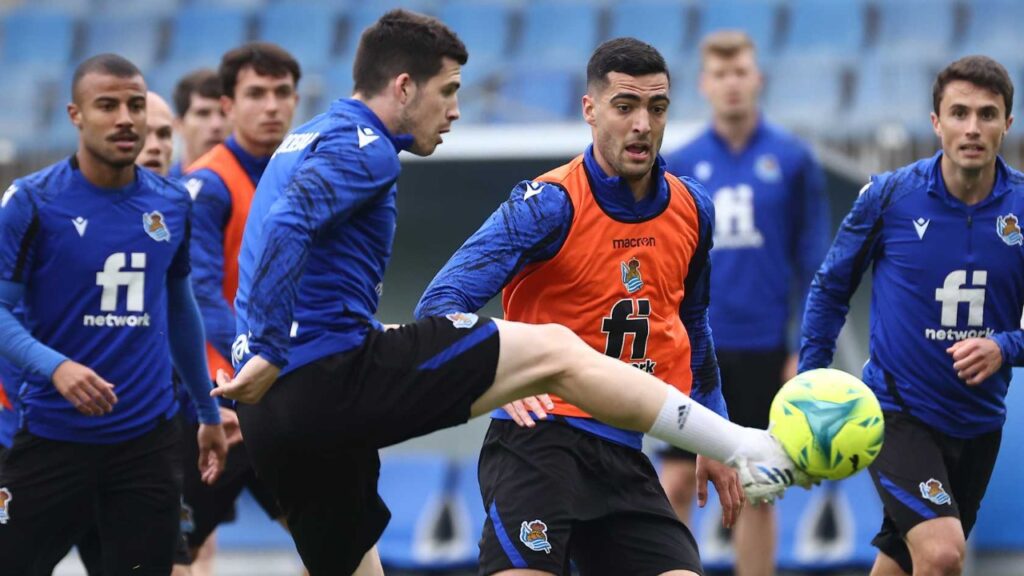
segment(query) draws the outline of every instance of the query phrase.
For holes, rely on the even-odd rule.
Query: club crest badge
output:
[[[144,229],[150,237],[159,242],[169,242],[171,235],[169,230],[165,222],[164,216],[157,210],[147,213],[143,213],[143,219]]]
[[[630,295],[640,290],[644,285],[640,271],[639,272],[640,263],[637,258],[631,258],[628,263],[624,262],[620,262],[621,281]]]
[[[13,496],[9,489],[0,486],[0,524],[7,524],[10,519],[9,508],[10,510],[10,504],[13,500]]]
[[[951,498],[942,486],[941,482],[932,478],[925,482],[920,482],[919,487],[922,497],[938,505],[950,504]]]
[[[446,318],[451,321],[454,327],[460,329],[466,329],[471,328],[478,322],[479,318],[476,314],[470,313],[461,313],[446,314]]]
[[[1009,246],[1020,245],[1024,245],[1024,236],[1021,231],[1018,218],[1014,214],[1011,213],[997,218],[997,223],[996,230],[1002,240]]]
[[[531,522],[524,521],[521,525],[520,538],[521,542],[531,550],[537,552],[543,551],[547,554],[550,554],[552,547],[547,538],[547,526],[542,520],[535,520]]]

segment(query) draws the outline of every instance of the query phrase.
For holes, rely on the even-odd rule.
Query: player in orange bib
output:
[[[429,285],[417,309],[418,317],[477,310],[500,291],[506,320],[567,326],[594,349],[654,375],[722,415],[726,414],[707,316],[713,206],[699,183],[666,173],[659,153],[668,114],[670,78],[664,59],[654,48],[636,39],[622,38],[603,43],[592,55],[587,71],[588,91],[581,104],[584,117],[592,129],[594,144],[569,163],[515,187],[509,200],[466,242]],[[572,560],[582,574],[703,574],[695,540],[676,516],[647,457],[640,451],[642,435],[604,424],[577,407],[551,395],[516,401],[495,412],[480,455],[479,480],[488,515],[481,544],[481,574],[563,574]],[[703,456],[698,467],[703,505],[709,477],[720,493],[725,523],[731,525],[745,500],[734,470]]]

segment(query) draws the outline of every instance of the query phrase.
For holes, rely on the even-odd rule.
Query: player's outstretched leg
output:
[[[473,403],[472,416],[481,415],[518,398],[543,393],[554,393],[586,411],[599,420],[618,427],[647,433],[679,447],[731,465],[738,469],[748,497],[753,501],[771,501],[793,483],[809,485],[810,481],[794,464],[774,438],[766,431],[738,426],[721,417],[655,377],[592,349],[571,331],[560,325],[534,325],[496,320],[500,344],[498,365],[494,385]]]

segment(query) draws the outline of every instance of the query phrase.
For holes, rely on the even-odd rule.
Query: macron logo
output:
[[[359,148],[361,149],[370,144],[378,140],[380,136],[374,133],[370,128],[364,127],[357,127],[358,143]]]
[[[80,216],[73,219],[72,218],[72,222],[80,237],[83,237],[86,230],[89,221]]]
[[[931,221],[920,217],[913,221],[919,239],[923,240],[923,237]]]
[[[533,182],[529,182],[527,185],[527,189],[523,197],[524,201],[534,196],[539,195],[543,191],[544,185],[543,183]]]

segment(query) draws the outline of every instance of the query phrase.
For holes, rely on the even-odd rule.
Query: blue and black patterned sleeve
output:
[[[189,175],[189,179],[196,182],[190,185],[197,190],[193,205],[191,252],[193,263],[192,280],[195,297],[201,311],[207,339],[223,357],[230,358],[230,347],[235,335],[235,319],[229,303],[223,295],[224,269],[224,231],[230,217],[231,199],[227,188],[218,176],[209,169],[201,169]]]
[[[691,368],[693,380],[690,394],[693,399],[722,416],[728,418],[727,408],[721,388],[721,380],[708,315],[708,308],[710,304],[710,288],[711,266],[710,253],[713,243],[714,205],[703,186],[690,178],[682,178],[694,199],[698,214],[699,237],[697,249],[691,261],[685,280],[685,295],[680,307],[680,316],[689,336],[691,347]]]
[[[844,218],[831,247],[811,283],[802,324],[799,372],[812,369],[828,367],[832,362],[838,336],[849,310],[849,302],[861,279],[877,252],[882,224],[882,215],[888,184],[873,181],[865,186],[848,215]]]
[[[251,333],[250,350],[279,367],[286,365],[290,326],[294,315],[294,306],[300,278],[312,244],[320,230],[346,220],[362,206],[394,186],[399,173],[399,164],[393,149],[382,147],[367,147],[364,154],[353,141],[319,141],[298,167],[290,183],[273,204],[262,222],[263,247],[257,258],[249,296],[248,325]]]
[[[20,303],[25,292],[28,273],[31,267],[40,224],[37,205],[29,190],[21,188],[22,184],[16,181],[0,198],[0,355],[13,364],[49,378],[66,357],[35,339],[13,313],[14,308]]]
[[[552,258],[560,249],[570,229],[573,215],[572,204],[563,190],[555,185],[523,181],[514,188],[508,200],[501,205],[449,260],[427,287],[415,310],[416,319],[456,312],[476,312],[501,291],[506,284],[527,265]]]

